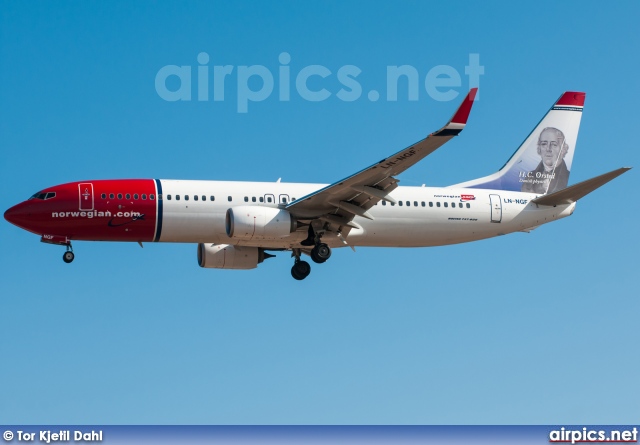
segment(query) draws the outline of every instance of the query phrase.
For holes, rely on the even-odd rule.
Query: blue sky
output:
[[[301,424],[372,424],[635,423],[640,415],[638,299],[637,172],[633,170],[580,202],[574,216],[533,231],[470,244],[426,249],[340,249],[302,283],[291,280],[289,255],[281,254],[252,271],[203,270],[196,265],[196,246],[75,242],[76,261],[68,266],[61,261],[62,248],[39,243],[39,238],[2,221],[0,231],[4,253],[0,258],[0,423]],[[401,176],[402,184],[444,186],[492,173],[500,167],[564,90],[588,92],[570,183],[623,166],[638,166],[637,115],[640,36],[636,24],[640,6],[632,2],[491,2],[479,4],[456,2],[281,2],[276,5],[266,2],[1,2],[0,47],[0,207],[4,210],[47,186],[77,180],[132,177],[332,183],[416,141],[445,124],[461,98],[438,102],[427,93],[422,82],[433,67],[446,64],[460,74],[459,94],[469,89],[465,67],[476,53],[485,72],[480,78],[480,95],[463,134]],[[290,102],[279,101],[277,89],[264,101],[249,103],[247,113],[238,113],[238,67],[260,65],[277,75],[280,53],[289,53],[292,78],[307,65],[323,65],[333,75],[309,80],[310,87],[331,90],[329,99],[311,103],[292,90]],[[221,101],[164,101],[155,90],[156,73],[167,64],[197,67],[200,52],[210,55],[208,66],[234,65]],[[419,101],[385,99],[386,66],[413,65],[420,75]],[[363,95],[349,103],[338,99],[337,70],[346,65],[359,67]],[[381,91],[381,100],[369,101],[368,91]]]

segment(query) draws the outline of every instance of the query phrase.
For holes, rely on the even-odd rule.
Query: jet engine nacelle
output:
[[[199,243],[197,255],[199,267],[208,268],[231,269],[253,269],[266,258],[273,256],[265,253],[263,249],[255,247],[247,247],[224,244],[207,244]]]
[[[288,236],[297,229],[296,221],[288,211],[276,208],[255,206],[239,206],[228,209],[226,215],[225,224],[227,236],[233,239],[246,240],[278,239]]]

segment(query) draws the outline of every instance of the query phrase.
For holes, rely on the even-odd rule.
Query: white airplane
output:
[[[448,124],[424,139],[348,177],[328,185],[317,184],[140,179],[124,180],[92,180],[68,183],[47,188],[5,212],[4,216],[9,222],[41,236],[42,242],[67,246],[63,258],[67,264],[74,260],[71,240],[158,242],[198,243],[198,263],[203,268],[253,269],[265,259],[273,256],[269,251],[290,251],[295,259],[291,274],[297,281],[306,278],[312,269],[302,258],[307,254],[315,263],[323,263],[330,258],[332,248],[349,246],[412,247],[439,246],[473,241],[521,231],[529,231],[541,225],[571,215],[578,200],[629,169],[621,168],[571,186],[567,187],[586,93],[566,92],[561,96],[503,167],[492,175],[447,187],[399,187],[397,176],[460,133],[466,124],[476,93],[475,87],[468,94]]]

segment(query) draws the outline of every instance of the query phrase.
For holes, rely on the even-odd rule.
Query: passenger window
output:
[[[259,197],[259,202],[264,202],[264,198],[263,197]]]
[[[414,206],[418,207],[416,206],[418,206],[418,202],[416,201],[414,201]]]
[[[210,201],[213,201],[211,202],[215,201],[215,198],[212,194],[210,197]]]
[[[426,204],[423,200],[421,203],[422,207],[426,207]]]
[[[131,196],[130,194],[126,194],[125,197],[127,200],[130,200]]]
[[[196,195],[194,195],[194,200],[197,201],[198,201],[198,196]]]
[[[254,202],[256,202],[256,197],[252,197],[252,202],[256,203]]]
[[[456,206],[456,205],[453,201],[451,204],[452,209],[453,208],[457,207]]]
[[[429,207],[433,207],[433,202],[429,202]]]
[[[137,194],[132,195],[134,196],[134,200],[138,200],[139,199],[139,195]]]
[[[206,201],[206,195],[202,195],[202,197],[201,195],[202,201]]]
[[[102,193],[101,196],[102,199],[106,199],[106,194],[104,193]]]
[[[244,202],[249,202],[249,200],[247,196],[244,197]]]
[[[162,194],[158,194],[158,200],[162,200],[163,198],[162,199]]]
[[[406,201],[406,205],[409,206],[411,205],[410,201]]]
[[[395,203],[391,202],[391,204],[390,202],[391,206],[395,206]]]
[[[142,194],[141,197],[142,195],[142,200],[146,200],[147,198],[146,194]]]
[[[446,202],[444,202],[444,207],[447,208],[448,208],[448,203]]]
[[[287,202],[287,201],[286,197],[282,197],[282,203],[286,204]]]
[[[463,208],[463,204],[461,203],[459,203],[459,208]]]
[[[398,201],[398,205],[401,206],[403,205],[403,202],[402,201]]]
[[[172,199],[170,194],[168,195],[167,196],[167,200],[171,200]]]
[[[231,202],[232,202],[232,196],[228,196],[228,201]]]
[[[296,200],[295,196],[294,198],[293,196],[291,200],[292,200],[292,202]]]
[[[267,200],[268,203],[271,203],[272,202],[272,198],[270,197],[268,197]]]
[[[382,203],[383,206],[386,206],[386,201],[383,200]]]
[[[120,193],[117,195],[118,199],[122,199],[123,197],[124,196]]]
[[[112,192],[110,195],[109,193],[109,197],[110,199],[114,199],[114,195]]]
[[[154,194],[150,194],[149,197],[150,200],[154,200],[155,199],[155,195]]]
[[[441,205],[440,202],[436,202],[436,205],[438,208],[442,206]]]
[[[468,203],[466,203],[466,208],[470,208],[470,204]]]
[[[184,197],[185,201],[188,201],[189,199],[189,195],[185,195]]]
[[[177,193],[176,197],[175,197],[178,202],[180,199],[180,195],[178,194]]]

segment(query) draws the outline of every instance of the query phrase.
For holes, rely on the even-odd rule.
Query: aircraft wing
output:
[[[285,208],[300,219],[321,219],[338,226],[350,226],[349,222],[357,215],[366,218],[373,219],[366,211],[381,200],[394,201],[388,194],[397,187],[398,180],[394,177],[411,167],[461,132],[466,123],[478,88],[472,88],[449,122],[444,127],[428,136],[424,139],[396,153],[361,171],[290,203]]]

